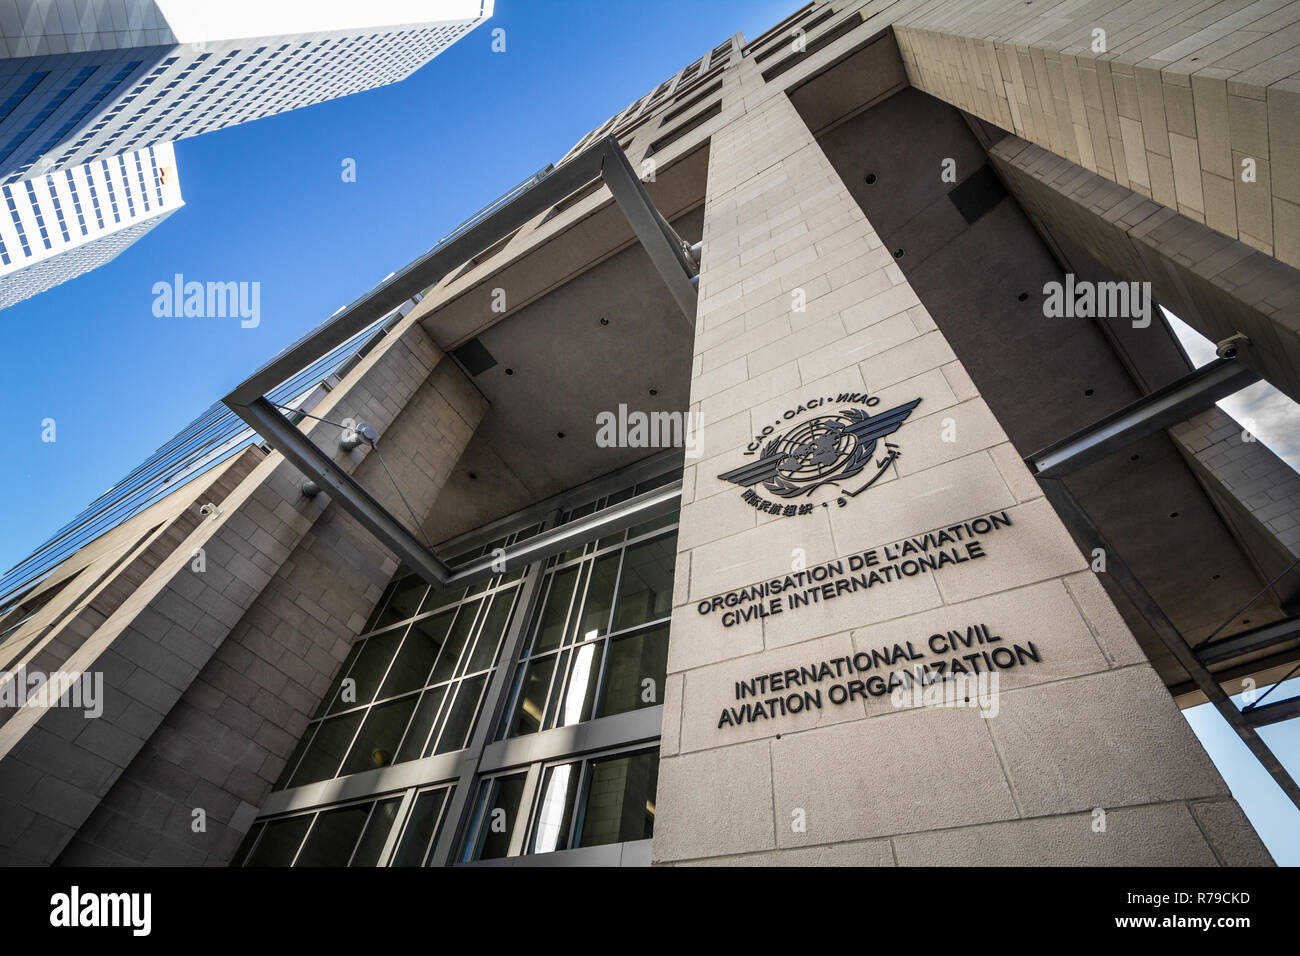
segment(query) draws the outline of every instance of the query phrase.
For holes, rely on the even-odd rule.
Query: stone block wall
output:
[[[712,136],[692,401],[704,424],[704,454],[685,474],[653,857],[656,863],[1131,863],[1269,862],[1268,856],[1100,585],[924,308],[785,95],[771,91],[753,70],[728,98],[723,127]],[[994,714],[969,706],[927,707],[869,694],[731,724],[720,715],[737,702],[737,682],[910,643],[930,661],[929,638],[978,623],[1007,645],[1032,646],[1040,660],[999,670]],[[857,392],[879,397],[881,410],[922,399],[892,438],[903,452],[877,483],[851,500],[814,498],[810,513],[788,516],[757,509],[721,473],[746,464],[745,451],[768,424],[780,429],[788,411],[811,399]],[[979,520],[981,557],[849,592],[822,593],[816,602],[725,627],[710,603],[715,596],[905,541]],[[989,532],[990,513],[1011,521]]]

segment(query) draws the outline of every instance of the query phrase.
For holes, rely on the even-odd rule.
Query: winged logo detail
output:
[[[844,408],[837,414],[820,416],[806,420],[768,442],[757,459],[718,476],[722,480],[746,487],[760,485],[770,493],[784,499],[792,499],[808,495],[824,485],[839,485],[849,497],[859,494],[882,476],[887,468],[901,453],[898,446],[885,439],[900,428],[920,402],[919,398],[874,415],[861,408]],[[868,481],[853,491],[846,487],[872,463],[877,447],[883,440],[886,450]]]

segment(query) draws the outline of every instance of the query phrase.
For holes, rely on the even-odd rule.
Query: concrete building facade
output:
[[[50,547],[4,579],[0,640],[10,697],[0,716],[0,845],[7,863],[253,865],[1268,865],[1272,860],[1178,709],[1280,679],[1297,660],[1296,475],[1212,402],[1260,378],[1296,397],[1297,264],[1287,249],[1288,178],[1293,16],[1277,5],[1035,4],[810,2],[754,41],[732,36],[589,133],[570,152],[258,372],[223,401],[266,440],[195,460],[210,436],[165,452],[155,472],[203,459],[178,490],[115,501],[81,522],[96,531]],[[1156,307],[1161,303],[1233,356],[1195,372]],[[86,675],[61,699],[16,693],[29,673]],[[1243,739],[1295,709],[1283,702],[1235,714]],[[1262,744],[1255,751],[1289,795],[1296,785]]]

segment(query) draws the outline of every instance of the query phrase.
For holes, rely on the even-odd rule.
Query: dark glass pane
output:
[[[554,728],[563,702],[563,691],[566,684],[571,656],[571,650],[567,649],[560,652],[555,669],[555,676],[552,682],[541,724],[542,729]]]
[[[675,524],[677,520],[677,515],[666,515],[635,526],[629,529],[628,534],[629,539]],[[636,485],[635,493],[639,495],[682,478],[682,471],[673,471],[645,480]]]
[[[609,647],[605,683],[599,715],[606,716],[661,704],[666,674],[666,661],[668,645],[668,627],[660,627],[633,635],[612,640]]]
[[[382,628],[414,616],[419,610],[421,602],[429,586],[417,575],[410,575],[398,582],[387,604],[374,624],[375,629]]]
[[[417,867],[423,865],[433,842],[438,825],[438,818],[449,790],[444,788],[424,792],[418,795],[414,803],[409,821],[397,848],[391,865],[397,867]]]
[[[310,724],[288,760],[274,789],[279,790],[287,787],[292,776],[298,765],[300,759],[310,744],[318,725]]]
[[[474,601],[460,606],[456,619],[448,635],[446,642],[435,666],[431,682],[438,683],[449,679],[454,675],[458,661],[472,630],[481,601]]]
[[[394,763],[422,757],[425,746],[447,689],[445,686],[428,689],[421,695],[416,711],[395,759]]]
[[[681,478],[683,473],[681,469],[669,471],[663,474],[643,480],[636,485],[635,493],[640,494],[668,484]]]
[[[577,792],[581,764],[575,763],[547,768],[543,777],[536,821],[528,850],[529,853],[543,853],[567,849],[573,809]]]
[[[292,787],[334,777],[351,743],[356,730],[365,712],[357,711],[339,717],[329,718],[321,722],[291,781]]]
[[[377,804],[371,814],[349,865],[355,867],[372,867],[377,864],[389,834],[395,816],[401,802],[401,797],[384,800]]]
[[[619,553],[615,553],[597,559],[593,566],[581,616],[573,639],[579,642],[607,634],[619,563]]]
[[[496,778],[487,785],[484,804],[481,808],[477,846],[472,859],[495,859],[507,857],[512,833],[516,824],[526,778],[525,772]]]
[[[671,608],[676,551],[676,534],[669,535],[630,546],[625,552],[622,574],[620,582],[615,627],[620,629],[669,616]]]
[[[476,677],[467,678],[461,682],[457,694],[446,719],[444,728],[434,753],[445,753],[461,749],[465,747],[478,712],[479,698],[488,675],[484,674]]]
[[[377,705],[370,709],[363,725],[340,772],[342,776],[387,766],[394,762],[394,757],[419,696],[413,694],[400,699]]]
[[[379,621],[395,590],[405,579],[394,578],[388,585],[374,609],[362,632],[364,634],[376,629]]]
[[[481,545],[474,548],[460,552],[448,559],[449,566],[456,567],[466,563],[482,555],[485,548]]]
[[[634,493],[634,488],[630,486],[606,496],[606,507],[619,503],[633,497]]]
[[[344,685],[331,708],[331,712],[337,712],[373,701],[381,681],[403,637],[403,629],[399,628],[367,639],[347,679],[355,681],[353,686]]]
[[[557,555],[555,559],[555,563],[559,564],[580,558],[584,553],[586,546],[582,545],[568,550]]]
[[[281,820],[268,822],[260,840],[245,865],[265,867],[283,867],[291,865],[312,819],[312,813]]]
[[[514,543],[518,543],[535,536],[541,531],[541,524],[536,524],[515,533],[514,539]]]
[[[329,691],[322,699],[313,717],[323,716],[339,699],[339,694],[343,681],[358,657],[365,642],[359,641],[353,644],[336,675]]]
[[[569,606],[578,576],[579,567],[572,567],[554,574],[545,604],[541,611],[532,653],[540,653],[558,648],[564,633],[564,625],[568,617]]]
[[[651,750],[631,755],[593,761],[590,767],[579,846],[584,847],[651,838],[653,834],[658,763],[658,750]]]
[[[674,514],[670,514],[636,525],[629,529],[627,538],[632,539],[669,526],[674,524],[678,521],[678,516]]]
[[[568,726],[591,719],[593,715],[596,692],[599,680],[604,642],[598,641],[580,645],[574,649],[569,657],[569,667],[563,695],[557,703],[557,718],[554,726]]]
[[[432,668],[445,639],[445,635],[451,620],[451,614],[442,614],[416,622],[408,632],[393,662],[377,699],[384,699],[426,686]]]
[[[368,817],[371,805],[367,803],[320,812],[294,865],[298,867],[335,867],[346,866]]]
[[[508,625],[517,589],[498,592],[492,599],[492,603],[464,673],[474,673],[492,667],[496,662],[498,648]]]
[[[597,550],[622,543],[625,537],[626,531],[618,531],[620,532],[600,538],[597,543]]]
[[[539,660],[531,660],[525,665],[516,707],[506,736],[510,737],[526,735],[540,730],[548,693],[557,658],[553,655]]]
[[[256,841],[266,824],[262,823],[257,823],[250,829],[241,843],[231,861],[231,867],[238,867],[242,865],[249,851]]]
[[[463,588],[452,591],[440,591],[431,593],[422,606],[422,611],[426,613],[455,604],[467,594]]]
[[[585,517],[595,512],[597,505],[597,500],[593,500],[583,505],[575,508],[570,511],[566,519],[566,523],[575,520]]]

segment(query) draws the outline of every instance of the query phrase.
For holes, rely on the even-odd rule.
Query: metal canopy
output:
[[[1271,622],[1222,640],[1206,644],[1195,649],[1197,659],[1207,666],[1225,662],[1249,654],[1269,649],[1283,643],[1300,638],[1300,617],[1292,616],[1279,621]]]
[[[1219,399],[1256,382],[1260,376],[1229,359],[1217,360],[1024,460],[1038,479],[1046,496],[1075,538],[1087,549],[1101,548],[1107,557],[1107,571],[1196,685],[1235,731],[1294,804],[1300,809],[1300,787],[1258,733],[1255,728],[1300,715],[1300,697],[1254,708],[1238,709],[1207,665],[1233,655],[1272,646],[1295,635],[1295,620],[1279,622],[1197,649],[1192,648],[1123,559],[1111,545],[1061,478],[1127,445],[1210,407]]]
[[[615,138],[606,137],[551,171],[538,174],[512,197],[468,227],[456,233],[286,349],[230,392],[222,401],[234,410],[247,405],[374,321],[423,290],[441,281],[451,272],[598,177],[602,177],[693,329],[697,294],[689,279],[694,271],[685,252],[655,207]]]
[[[1259,381],[1259,375],[1241,363],[1228,359],[1218,359],[1027,458],[1026,462],[1038,478],[1054,478],[1089,464],[1120,448],[1187,418],[1219,400]]]
[[[436,589],[465,586],[495,573],[487,560],[454,573],[408,529],[265,397],[274,388],[416,294],[440,282],[448,274],[597,178],[603,179],[693,332],[697,298],[691,252],[654,206],[618,142],[612,135],[590,146],[560,166],[539,173],[367,295],[353,303],[260,368],[223,398],[223,403],[258,432],[302,472],[324,490],[408,566]],[[680,482],[622,503],[582,522],[583,532],[595,526],[611,532],[676,510],[680,496]],[[504,559],[509,567],[565,550],[577,523],[524,542]]]

